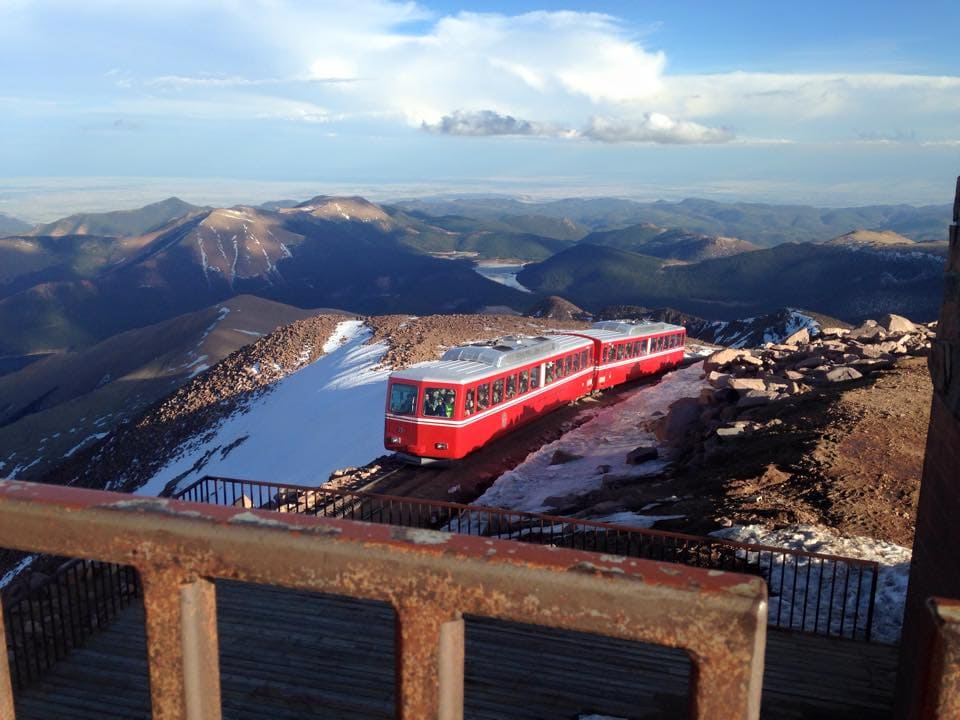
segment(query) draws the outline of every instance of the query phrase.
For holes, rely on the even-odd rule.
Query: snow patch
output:
[[[101,433],[95,433],[83,439],[77,444],[64,453],[64,458],[68,458],[74,455],[79,450],[86,445],[90,443],[91,440],[96,441],[105,437],[110,433],[103,432]]]
[[[476,263],[473,268],[476,273],[488,279],[511,288],[519,290],[526,293],[533,293],[530,289],[522,285],[517,279],[517,275],[523,268],[525,264]]]
[[[329,354],[354,337],[363,329],[364,325],[363,321],[357,320],[339,322],[332,334],[325,343],[322,348],[323,354]]]
[[[801,525],[777,530],[752,525],[748,526],[736,526],[712,533],[716,536],[740,542],[798,549],[812,552],[880,562],[880,568],[874,612],[872,638],[877,642],[896,643],[900,638],[912,550],[888,542],[860,536],[843,537],[826,528],[810,525]],[[769,599],[768,616],[789,619],[791,607],[802,607],[804,589],[807,585],[807,574],[810,573],[809,587],[816,588],[820,579],[819,567],[802,562],[795,573],[792,565],[785,570],[778,562],[772,570],[773,579],[768,585],[777,589],[783,576],[783,596],[772,595]],[[845,626],[852,626],[854,615],[858,613],[858,627],[863,625],[866,617],[866,603],[869,591],[865,584],[869,578],[868,574],[864,581],[864,600],[857,609],[851,601],[846,607]],[[802,613],[797,611],[793,623],[797,628],[801,627]],[[826,570],[823,579],[824,584],[831,580],[831,570]],[[844,611],[835,609],[835,624],[839,624],[839,615]],[[808,628],[812,627],[813,619],[809,613],[806,618]],[[855,571],[851,576],[851,583],[856,585],[857,575]],[[844,570],[840,570],[839,579],[843,582]],[[825,617],[827,607],[823,607],[821,613]]]
[[[249,400],[235,413],[180,448],[180,452],[136,492],[142,495],[157,495],[171,481],[179,477],[181,487],[207,474],[316,486],[326,482],[333,469],[361,465],[383,453],[382,432],[386,383],[390,370],[380,365],[388,346],[384,343],[366,344],[373,332],[358,321],[350,321],[349,331],[340,330],[345,342],[336,349],[273,384],[268,391]],[[248,436],[240,445],[236,440]]]
[[[38,555],[29,555],[8,571],[0,578],[0,589],[5,587],[14,580],[17,575],[26,569],[37,559]]]

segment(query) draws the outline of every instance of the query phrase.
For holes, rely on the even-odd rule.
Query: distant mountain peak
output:
[[[827,241],[823,244],[838,246],[869,246],[878,247],[916,244],[914,240],[890,230],[871,230],[859,228]]]

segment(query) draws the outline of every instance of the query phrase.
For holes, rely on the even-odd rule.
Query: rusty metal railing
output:
[[[12,679],[17,688],[22,688],[37,678],[93,634],[106,626],[139,595],[139,581],[133,568],[95,561],[74,559],[62,562],[53,574],[26,586],[14,587],[4,594],[2,600]]]
[[[685,649],[691,657],[691,718],[758,718],[766,627],[766,587],[759,578],[626,558],[524,545],[498,540],[292,514],[279,518],[276,513],[11,481],[0,481],[0,547],[57,555],[65,554],[135,568],[142,581],[153,720],[219,719],[221,702],[214,579],[223,578],[388,602],[396,611],[397,717],[406,720],[463,718],[464,614],[572,630]],[[15,718],[7,654],[0,654],[0,719]]]
[[[960,717],[960,599],[930,598],[927,604],[933,628],[932,646],[926,658],[926,683],[921,701],[923,705],[917,716],[930,720]]]
[[[189,501],[349,519],[408,527],[442,529],[451,532],[662,561],[709,569],[734,571],[757,575],[767,582],[770,604],[768,619],[771,626],[824,635],[870,641],[872,633],[874,606],[879,575],[878,562],[648,529],[626,527],[600,522],[494,508],[358,492],[349,492],[220,477],[206,476],[179,491],[174,497]]]

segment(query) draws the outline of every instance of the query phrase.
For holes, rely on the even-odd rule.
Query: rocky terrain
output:
[[[910,546],[913,533],[913,519],[922,468],[931,387],[924,356],[929,352],[933,329],[894,315],[850,329],[826,328],[814,338],[804,328],[782,342],[748,350],[724,349],[704,360],[706,383],[699,396],[678,399],[663,416],[649,421],[649,430],[658,439],[654,446],[636,448],[634,460],[643,462],[659,455],[671,464],[656,474],[606,477],[599,491],[558,499],[557,511],[592,516],[625,510],[669,517],[656,526],[701,534],[734,525],[792,526],[806,524],[830,528],[846,536],[860,535]]]

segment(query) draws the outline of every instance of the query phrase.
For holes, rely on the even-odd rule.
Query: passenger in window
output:
[[[443,392],[443,406],[444,416],[447,418],[452,418],[454,414],[455,404],[455,391],[448,389]]]
[[[477,401],[479,410],[486,410],[489,406],[489,384],[483,384],[478,387]]]
[[[553,382],[554,378],[554,364],[551,360],[544,364],[544,384],[547,385]]]
[[[475,392],[473,388],[471,388],[466,391],[465,397],[465,401],[464,412],[466,416],[472,415],[474,411],[474,398]]]
[[[624,359],[624,351],[625,349],[623,344],[619,344],[617,347],[617,360],[621,360]]]
[[[516,394],[516,375],[511,375],[507,377],[506,386],[506,399],[512,399]]]
[[[565,359],[564,362],[565,371],[565,375],[570,375],[572,368],[572,357],[568,355]]]
[[[580,354],[573,354],[573,363],[572,368],[574,372],[580,371]]]
[[[503,400],[504,388],[504,379],[494,381],[493,385],[492,394],[492,404],[495,405],[499,404]]]
[[[528,391],[529,385],[529,371],[525,370],[520,373],[519,378],[519,393],[524,393]]]
[[[540,385],[540,367],[538,366],[530,369],[530,389],[532,390],[537,389]]]

